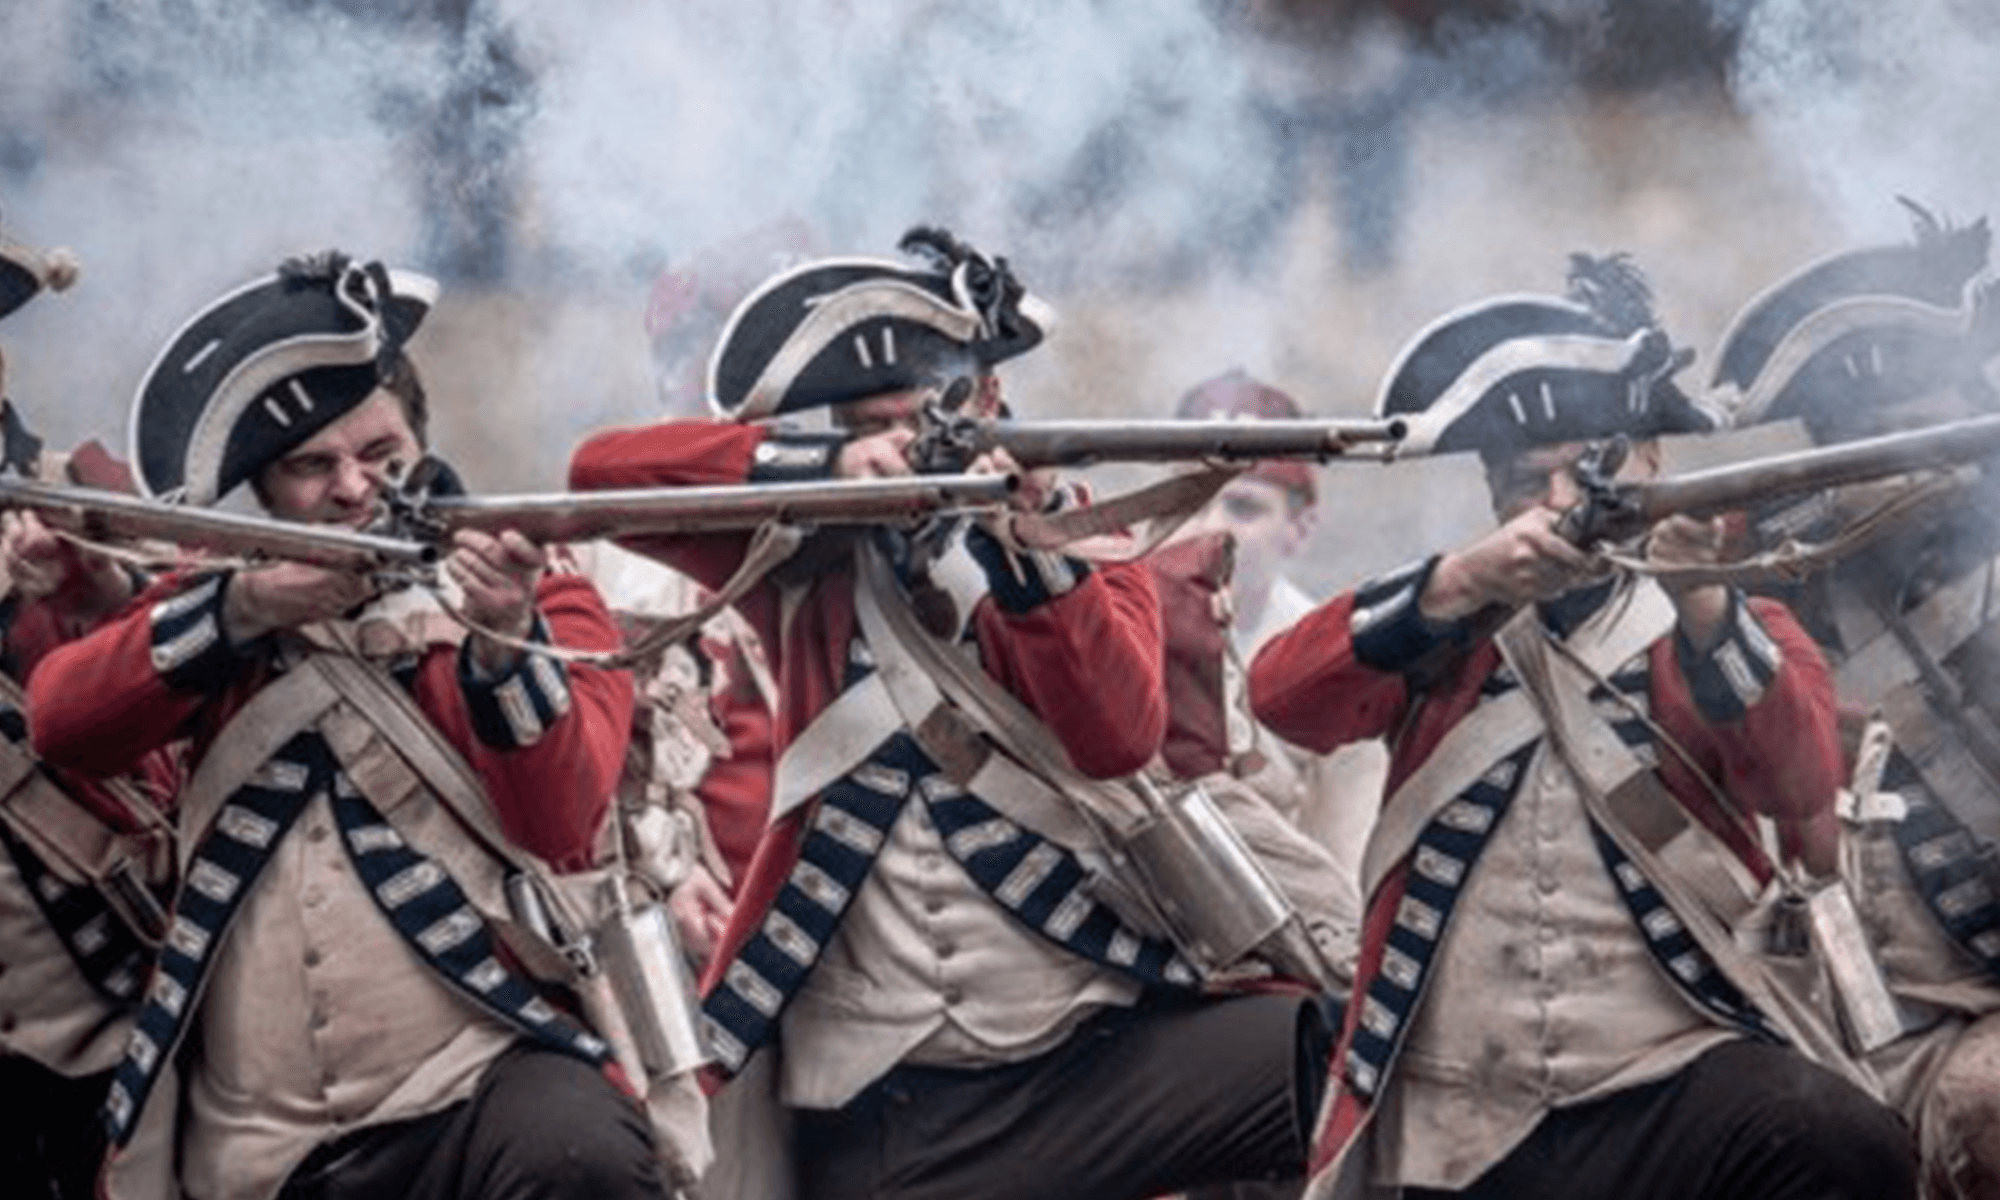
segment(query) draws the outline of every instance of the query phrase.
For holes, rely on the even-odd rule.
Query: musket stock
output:
[[[186,548],[227,555],[255,555],[333,568],[363,571],[399,567],[424,567],[437,561],[436,548],[413,541],[334,526],[309,524],[211,509],[170,505],[120,492],[45,483],[13,477],[0,477],[0,509],[24,509],[36,512],[47,525],[98,541],[127,540],[170,542]]]

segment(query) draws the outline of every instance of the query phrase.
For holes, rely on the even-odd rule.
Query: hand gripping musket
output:
[[[925,424],[910,455],[921,469],[961,469],[982,454],[1002,448],[1022,467],[1079,466],[1103,462],[1251,462],[1284,458],[1326,462],[1343,458],[1388,459],[1407,430],[1403,421],[1342,419],[1312,420],[1069,420],[1035,421],[970,417],[934,404],[925,408]]]
[[[1687,583],[1734,578],[1740,573],[1733,565],[1699,565],[1661,569],[1605,549],[1641,535],[1659,521],[1671,515],[1711,516],[1774,500],[1969,464],[2000,455],[2000,416],[1986,416],[1750,460],[1653,480],[1618,481],[1615,477],[1630,450],[1623,436],[1592,446],[1571,469],[1584,499],[1563,514],[1555,529],[1575,546],[1602,553],[1614,565],[1672,575]],[[1466,636],[1446,644],[1413,668],[1413,676],[1423,682],[1437,677],[1465,647],[1489,638],[1513,613],[1507,605],[1494,603],[1467,618]],[[1814,565],[1831,559],[1822,553]]]

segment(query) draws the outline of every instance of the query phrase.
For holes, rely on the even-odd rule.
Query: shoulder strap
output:
[[[290,670],[267,683],[240,709],[211,744],[182,793],[178,816],[182,832],[180,847],[182,870],[226,801],[295,734],[310,726],[340,698],[318,672]]]
[[[1369,898],[1392,867],[1408,855],[1431,820],[1456,797],[1500,761],[1545,731],[1545,720],[1532,699],[1518,689],[1482,703],[1449,732],[1384,805],[1363,854],[1362,897]],[[1674,610],[1659,587],[1643,581],[1635,589],[1623,614],[1607,628],[1579,630],[1570,648],[1597,672],[1608,673],[1646,648],[1674,625]],[[1531,607],[1517,613],[1503,630],[1539,630],[1537,614]]]
[[[366,724],[381,735],[406,761],[493,857],[509,863],[531,862],[534,857],[511,843],[501,830],[475,771],[418,707],[412,698],[377,666],[355,657],[332,653],[310,654],[300,668],[317,672],[334,694],[349,701],[359,713],[367,714]],[[354,746],[335,745],[336,751],[358,749]],[[363,780],[355,780],[366,795],[369,789]]]
[[[535,900],[548,908],[558,928],[555,941],[518,921],[511,911],[487,910],[484,914],[499,936],[534,977],[577,985],[596,973],[587,942],[593,923],[583,892],[595,887],[595,876],[575,878],[576,887],[558,885],[559,874],[533,854],[510,841],[501,829],[478,775],[400,686],[375,664],[343,654],[324,652],[309,655],[298,670],[316,675],[335,696],[348,702],[349,708],[330,714],[321,727],[360,791],[398,832],[415,843],[416,810],[407,803],[406,772],[412,772],[473,837],[424,847],[456,878],[470,879],[480,864],[471,857],[484,854],[533,888]],[[394,754],[380,753],[385,743]]]
[[[855,596],[857,617],[888,691],[919,742],[948,769],[971,752],[983,760],[961,766],[954,774],[975,775],[990,768],[985,760],[1006,758],[1021,772],[1043,781],[1039,792],[1054,802],[1035,804],[1035,812],[1008,812],[1010,797],[988,796],[995,806],[1057,841],[1088,840],[1095,821],[1126,829],[1146,815],[1140,799],[1121,781],[1096,780],[1077,771],[1042,721],[973,662],[940,643],[924,629],[878,551],[865,544],[858,551],[859,567]],[[941,735],[956,732],[949,745]]]
[[[1143,882],[1133,877],[1126,852],[1115,847],[1153,817],[1129,780],[1099,781],[1077,771],[1041,720],[968,659],[926,632],[878,551],[866,543],[857,550],[856,615],[886,690],[915,740],[954,782],[970,790],[1004,815],[1075,855],[1092,874],[1101,897],[1138,930],[1153,935],[1173,927]]]
[[[1562,665],[1549,654],[1541,626],[1511,625],[1500,634],[1502,652],[1521,677],[1523,689],[1549,725],[1552,748],[1573,771],[1587,810],[1603,830],[1640,869],[1716,967],[1798,1051],[1879,1099],[1881,1086],[1866,1066],[1855,1061],[1823,1014],[1775,980],[1758,957],[1739,946],[1724,914],[1732,908],[1741,913],[1750,906],[1714,866],[1738,862],[1733,852],[1698,821],[1692,820],[1655,773],[1644,765],[1588,701],[1587,692],[1559,675]]]

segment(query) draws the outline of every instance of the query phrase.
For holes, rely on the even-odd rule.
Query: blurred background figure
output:
[[[1233,568],[1224,591],[1231,643],[1223,661],[1222,688],[1226,744],[1225,768],[1267,795],[1280,810],[1332,856],[1342,872],[1338,884],[1351,912],[1359,909],[1358,867],[1381,795],[1388,757],[1379,741],[1362,742],[1327,755],[1317,755],[1286,743],[1252,720],[1244,694],[1244,667],[1268,639],[1291,626],[1319,602],[1293,579],[1288,570],[1311,543],[1319,521],[1316,466],[1295,460],[1269,460],[1258,463],[1226,485],[1204,511],[1189,522],[1184,537],[1225,532],[1234,544]],[[1305,416],[1292,396],[1236,368],[1191,388],[1174,411],[1182,419],[1298,419]]]

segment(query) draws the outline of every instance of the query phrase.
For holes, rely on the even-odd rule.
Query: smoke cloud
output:
[[[1011,394],[1026,414],[1164,415],[1187,385],[1239,364],[1326,414],[1362,414],[1400,346],[1439,313],[1499,292],[1557,290],[1568,251],[1629,249],[1652,276],[1671,332],[1705,352],[1750,295],[1815,256],[1905,233],[1897,192],[1970,219],[2000,193],[2000,147],[1975,124],[1994,109],[1996,20],[1979,0],[1513,1],[1422,19],[1427,6],[1164,0],[1143,6],[1065,2],[657,0],[260,0],[11,0],[0,50],[0,220],[11,237],[75,247],[85,264],[81,286],[8,320],[9,391],[56,445],[96,436],[122,447],[125,405],[155,351],[198,306],[296,252],[334,246],[440,275],[447,291],[418,344],[438,410],[438,441],[478,487],[515,490],[554,486],[574,440],[589,428],[659,415],[645,317],[656,274],[758,226],[799,220],[827,252],[888,255],[908,224],[936,222],[1009,259],[1066,317],[1051,347],[1009,368]],[[1325,504],[1369,514],[1326,521],[1309,582],[1327,589],[1477,529],[1486,519],[1475,472],[1442,463],[1395,469],[1425,482],[1388,489],[1374,468],[1330,468]],[[1399,513],[1394,494],[1426,499]]]

